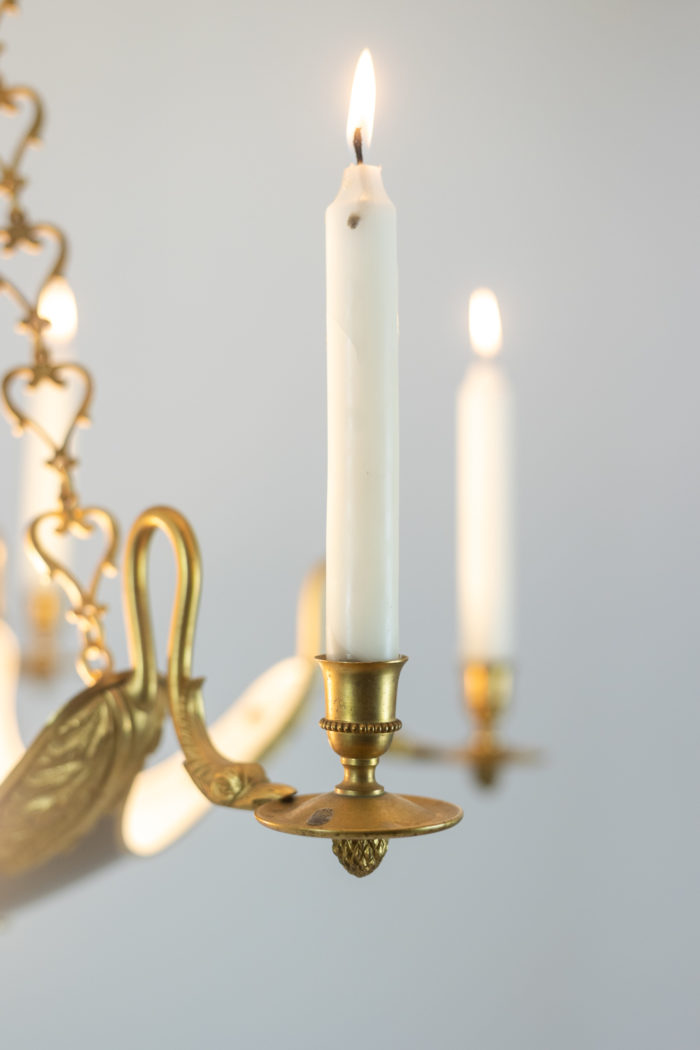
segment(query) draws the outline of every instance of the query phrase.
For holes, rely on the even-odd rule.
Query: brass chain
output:
[[[50,282],[63,276],[68,252],[65,234],[54,223],[30,221],[20,198],[28,183],[21,169],[28,147],[39,144],[44,119],[43,103],[34,89],[23,85],[8,85],[0,74],[0,112],[15,118],[26,112],[29,121],[7,163],[0,158],[0,193],[8,202],[7,223],[0,231],[0,245],[4,258],[11,258],[16,252],[39,253],[51,251],[50,263],[35,296],[25,294],[17,285],[0,273],[0,291],[9,297],[22,312],[16,329],[27,337],[31,346],[31,364],[17,366],[5,374],[2,384],[2,403],[17,435],[31,430],[51,453],[45,466],[55,472],[60,483],[58,505],[35,518],[28,527],[26,541],[30,555],[66,591],[71,607],[66,616],[77,627],[81,641],[81,650],[75,665],[85,684],[95,684],[112,666],[112,657],[105,640],[104,619],[107,607],[97,601],[97,590],[103,576],[116,574],[115,560],[119,535],[115,518],[104,508],[81,505],[73,476],[78,463],[71,450],[76,427],[88,425],[94,385],[89,371],[75,361],[55,362],[43,335],[50,323],[39,315],[39,300]],[[16,393],[30,394],[43,386],[53,387],[72,399],[80,388],[80,404],[63,435],[55,441],[38,420],[28,416],[16,398]],[[106,543],[91,579],[82,585],[68,567],[56,560],[46,546],[46,532],[86,539],[99,530]],[[17,0],[0,0],[0,17],[18,10]]]

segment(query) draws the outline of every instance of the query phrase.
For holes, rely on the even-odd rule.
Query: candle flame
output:
[[[41,292],[38,303],[38,312],[40,317],[49,322],[50,327],[47,331],[47,337],[52,343],[62,345],[73,339],[77,331],[78,323],[77,305],[74,294],[67,280],[63,276],[57,275],[50,279]]]
[[[370,51],[366,48],[359,57],[355,72],[348,114],[347,129],[347,139],[350,149],[354,149],[354,139],[356,131],[360,130],[362,146],[367,147],[371,144],[373,131],[376,94],[376,87],[373,63]]]
[[[502,326],[500,312],[497,297],[490,289],[482,288],[473,292],[469,301],[469,332],[471,344],[474,351],[486,357],[495,356],[500,351],[502,344]]]

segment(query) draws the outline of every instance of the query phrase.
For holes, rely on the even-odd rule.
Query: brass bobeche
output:
[[[402,725],[395,717],[398,679],[407,658],[372,662],[330,660],[323,656],[318,658],[324,678],[327,715],[319,723],[327,732],[330,746],[340,757],[344,772],[343,780],[330,792],[319,795],[304,795],[267,802],[256,809],[256,817],[266,827],[287,833],[331,839],[334,853],[347,871],[359,877],[371,874],[378,867],[386,852],[389,839],[431,833],[451,827],[462,819],[462,810],[457,806],[434,799],[390,794],[376,781],[376,769],[379,759],[391,746],[393,735]]]
[[[511,701],[514,683],[513,665],[506,661],[471,661],[466,664],[463,671],[463,689],[465,706],[473,724],[472,734],[466,745],[453,748],[410,740],[398,742],[395,754],[441,762],[457,762],[467,765],[472,771],[479,785],[486,788],[496,786],[502,768],[508,764],[536,762],[539,757],[538,751],[508,747],[500,739],[500,722]]]

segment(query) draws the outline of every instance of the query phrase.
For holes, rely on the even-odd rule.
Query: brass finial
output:
[[[350,840],[346,839],[334,839],[332,845],[333,852],[345,870],[357,877],[363,877],[375,871],[386,854],[388,847],[388,840],[383,838]]]

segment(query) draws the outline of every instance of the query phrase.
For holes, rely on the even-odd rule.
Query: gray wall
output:
[[[448,835],[394,844],[378,874],[360,883],[343,874],[326,845],[268,834],[247,814],[217,811],[175,849],[150,862],[124,862],[10,917],[0,935],[0,1009],[3,1048],[254,1045],[266,1047],[477,1046],[485,1050],[695,1049],[700,1038],[697,809],[700,719],[697,655],[700,509],[697,470],[699,160],[698,127],[700,7],[690,0],[559,0],[277,2],[27,0],[20,18],[5,26],[5,70],[41,88],[51,108],[45,149],[32,158],[31,212],[61,221],[73,236],[72,280],[81,310],[80,351],[99,379],[94,428],[82,438],[84,495],[114,507],[125,524],[150,502],[168,501],[184,509],[199,532],[205,559],[205,590],[196,660],[213,716],[257,673],[292,648],[294,592],[306,566],[322,552],[325,490],[323,209],[335,194],[347,156],[343,128],[353,65],[362,46],[372,47],[380,82],[373,151],[399,212],[402,382],[401,639],[411,659],[402,683],[399,714],[412,731],[454,742],[465,735],[455,664],[452,402],[466,362],[466,301],[474,285],[489,284],[501,297],[507,358],[518,399],[519,690],[507,731],[513,742],[542,745],[548,762],[538,771],[513,771],[490,798],[477,793],[462,770],[385,763],[384,780],[397,789],[436,794],[464,804],[464,823]],[[336,763],[315,723],[323,705],[319,695],[304,724],[269,764],[273,775],[319,791],[336,782]],[[17,449],[1,430],[3,522],[14,524]],[[23,691],[25,724],[38,723],[63,697]],[[113,639],[124,661],[117,586],[109,584]],[[164,551],[153,572],[167,601],[169,564]],[[3,340],[5,364],[25,354],[20,338]]]

